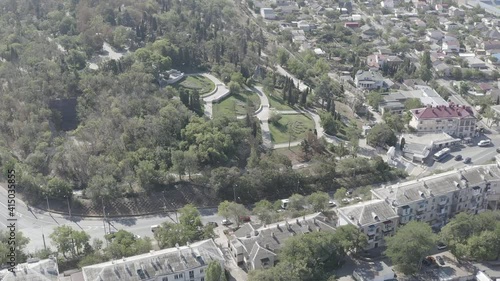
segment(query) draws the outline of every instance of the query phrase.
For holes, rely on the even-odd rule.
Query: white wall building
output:
[[[424,108],[413,109],[409,112],[413,115],[409,125],[415,129],[420,133],[439,133],[444,132],[455,137],[470,137],[475,134],[476,126],[476,119],[471,108],[469,107],[451,104],[448,106],[436,106],[434,107],[430,105]]]
[[[212,239],[196,242],[190,245],[156,251],[152,251],[149,253],[125,258],[104,263],[87,266],[82,268],[84,279],[88,281],[94,281],[98,280],[109,281],[132,280],[161,281],[204,281],[206,269],[211,261],[219,262],[224,269],[224,259],[223,254]]]

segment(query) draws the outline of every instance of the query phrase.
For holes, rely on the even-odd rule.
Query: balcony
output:
[[[474,186],[472,189],[472,195],[475,196],[476,196],[481,194],[481,188],[478,186]]]
[[[420,206],[419,204],[416,210],[418,212],[420,212],[425,211],[426,205],[427,204],[421,204]]]
[[[370,226],[367,230],[367,234],[370,235],[376,233],[376,227],[374,226]]]
[[[446,199],[441,199],[438,204],[441,206],[443,206],[447,204],[448,202],[448,198],[444,198]]]
[[[375,235],[368,235],[368,242],[373,242],[375,238]]]

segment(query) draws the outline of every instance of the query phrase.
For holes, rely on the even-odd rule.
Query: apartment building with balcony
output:
[[[241,226],[241,228],[234,232],[229,242],[229,247],[231,255],[237,264],[249,270],[263,269],[273,267],[278,261],[278,255],[281,248],[287,239],[296,235],[302,235],[313,232],[320,231],[327,231],[331,232],[335,231],[335,224],[333,220],[321,213],[316,213],[267,225],[257,226],[251,223],[247,223]]]
[[[476,214],[486,209],[487,205],[487,195],[489,190],[493,187],[497,187],[500,183],[500,157],[497,155],[497,163],[495,164],[468,167],[393,185],[384,186],[380,188],[372,190],[372,198],[384,200],[394,211],[399,217],[399,224],[404,225],[413,220],[421,221],[429,223],[434,229],[438,230],[443,226],[455,215],[460,212],[467,212]]]
[[[441,105],[437,106],[427,105],[427,107],[410,110],[412,117],[411,121],[409,122],[409,126],[413,127],[418,133],[439,133],[443,132],[455,137],[470,137],[475,134],[476,126],[476,119],[471,108],[466,106],[461,106],[451,103],[447,106]]]
[[[351,224],[356,226],[367,235],[368,243],[366,249],[370,249],[379,247],[385,245],[385,237],[394,235],[399,221],[399,217],[398,215],[385,200],[376,199],[337,209],[338,211],[338,215],[337,226],[339,226]]]

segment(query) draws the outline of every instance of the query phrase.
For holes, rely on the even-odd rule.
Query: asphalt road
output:
[[[56,250],[48,237],[55,227],[65,225],[69,225],[74,229],[79,231],[84,230],[93,238],[98,238],[104,241],[104,224],[108,233],[110,228],[115,231],[122,229],[126,230],[142,237],[153,237],[150,227],[167,221],[172,222],[176,222],[176,217],[175,213],[170,213],[159,216],[153,216],[122,218],[110,218],[109,223],[104,223],[102,218],[88,218],[63,216],[58,214],[53,214],[39,210],[32,209],[28,211],[26,204],[17,199],[15,215],[17,230],[22,232],[26,237],[30,238],[30,242],[27,248],[27,252],[33,252],[44,248],[44,244],[43,237],[45,237],[46,246]],[[0,221],[0,229],[5,230],[7,226],[8,211],[7,208],[7,193],[5,188],[1,187],[0,190]],[[216,214],[217,209],[201,209],[202,221],[204,224],[210,221],[221,222],[223,218]]]

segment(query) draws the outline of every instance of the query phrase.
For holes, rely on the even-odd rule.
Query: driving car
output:
[[[332,200],[329,200],[328,205],[331,207],[336,207],[336,203]]]
[[[447,245],[441,242],[440,241],[437,245],[437,249],[440,250],[446,249],[447,247]]]
[[[226,226],[232,224],[232,222],[226,219],[223,219],[221,223],[222,225]]]
[[[464,164],[468,164],[471,163],[471,159],[472,158],[469,157],[465,158],[463,162]]]
[[[478,142],[478,146],[483,147],[488,146],[492,143],[491,142],[490,140],[482,140]]]
[[[456,155],[454,159],[457,161],[458,161],[462,160],[462,156],[460,155]]]

